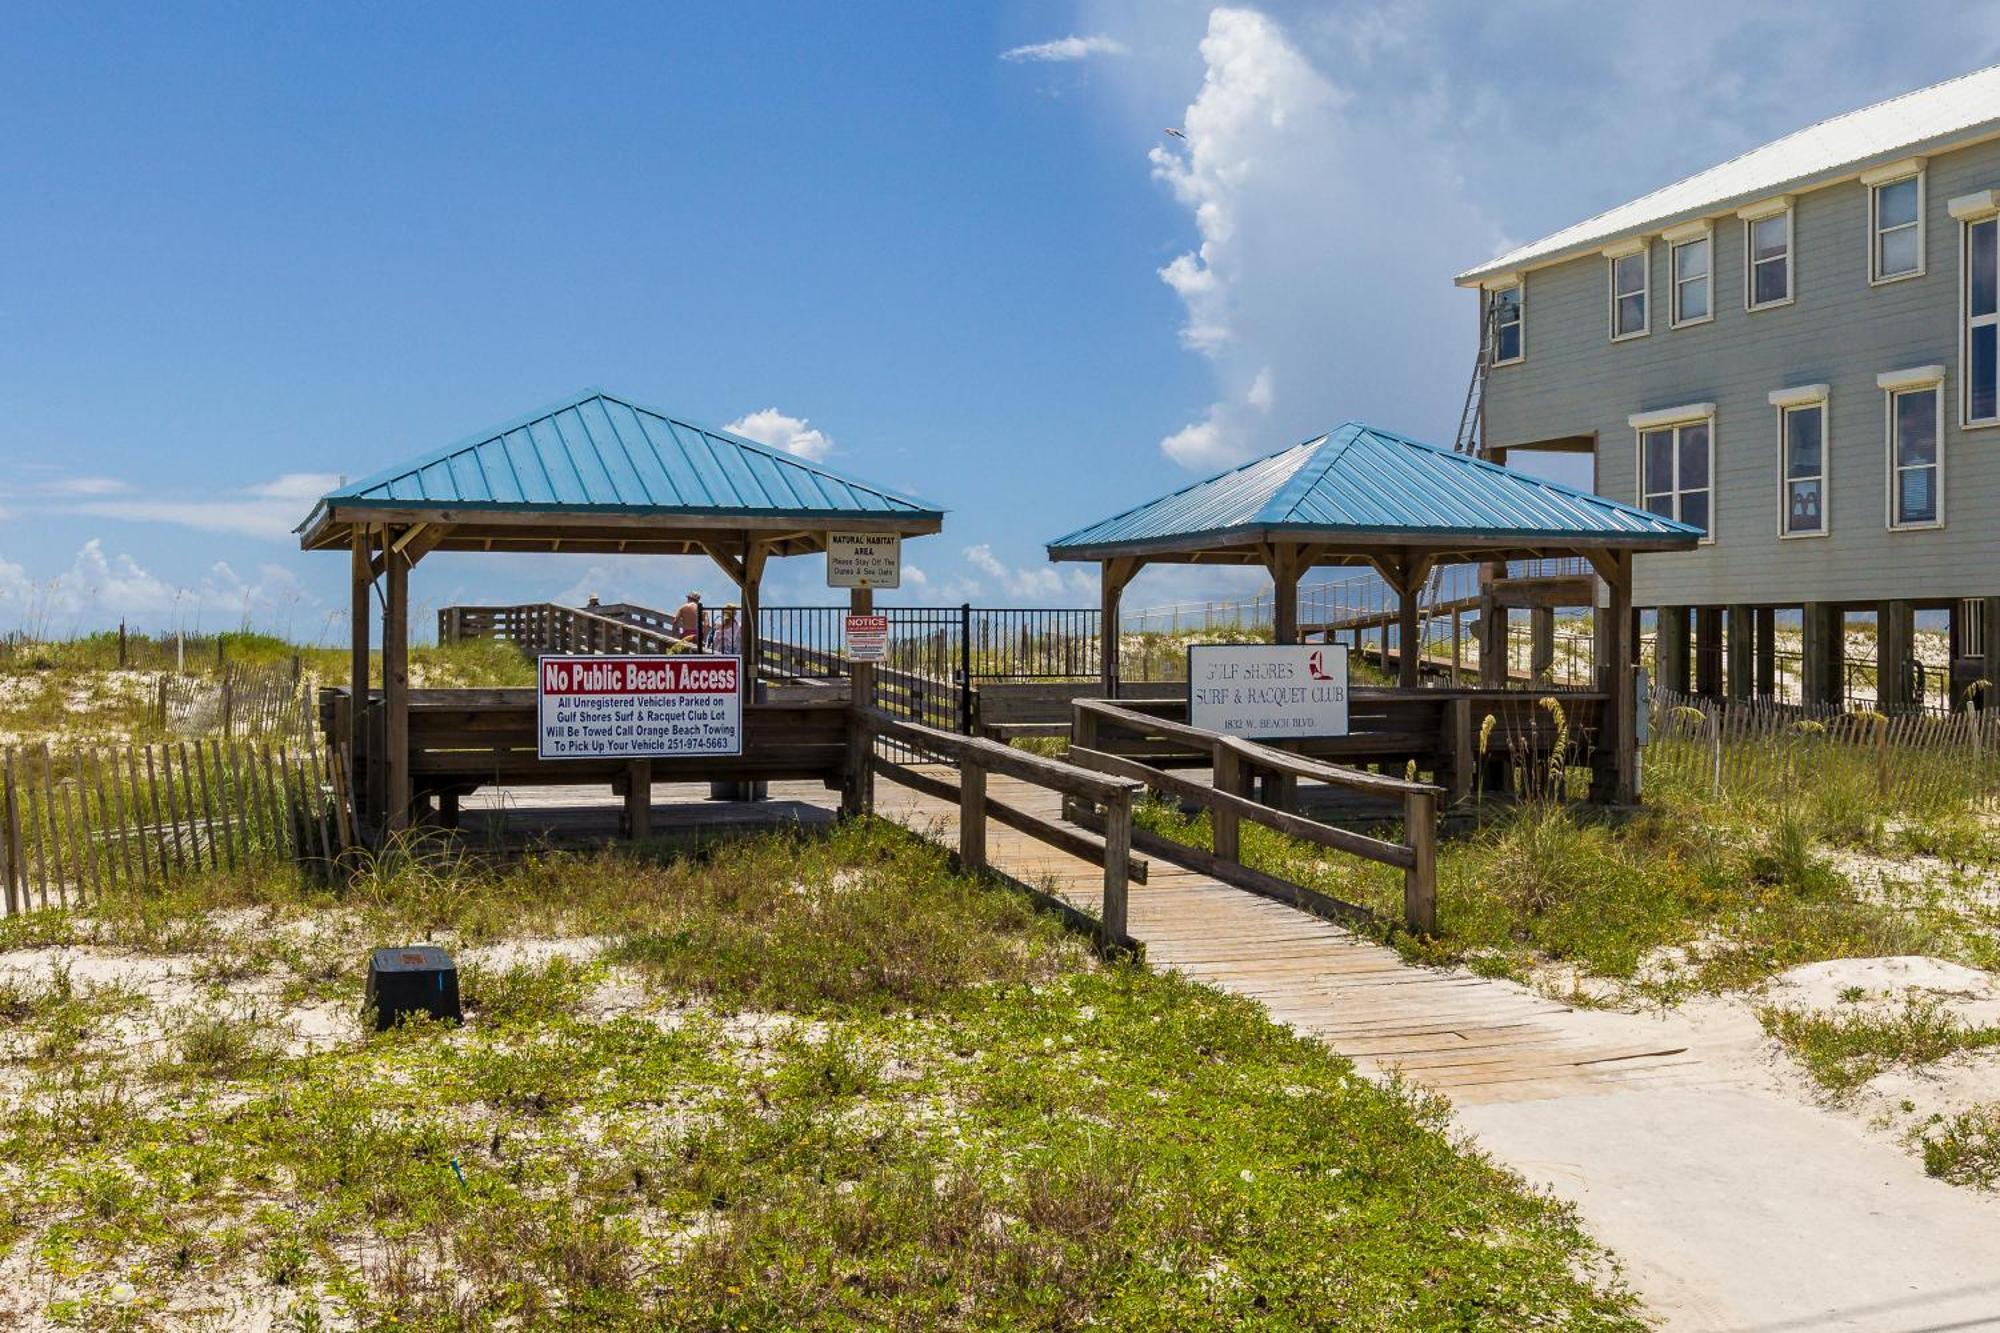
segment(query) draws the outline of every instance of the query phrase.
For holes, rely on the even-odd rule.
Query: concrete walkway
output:
[[[1326,922],[1153,859],[1149,884],[1131,886],[1130,931],[1146,944],[1149,961],[1264,1003],[1274,1017],[1323,1040],[1378,1078],[1394,1069],[1451,1097],[1459,1124],[1498,1160],[1575,1204],[1591,1233],[1618,1253],[1630,1282],[1668,1329],[1930,1331],[2000,1328],[2000,1200],[1929,1180],[1912,1157],[1784,1088],[1748,1015],[1687,1012],[1662,1017],[1569,1009],[1512,984],[1417,967]],[[989,827],[993,865],[1096,912],[1100,871],[997,824]],[[881,781],[877,812],[949,840],[955,833],[955,807]],[[991,797],[1059,818],[1054,795],[994,777]]]

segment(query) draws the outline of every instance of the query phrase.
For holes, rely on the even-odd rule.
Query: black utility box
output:
[[[393,1027],[401,1015],[423,1013],[436,1020],[461,1021],[457,967],[448,953],[440,947],[424,945],[376,949],[371,956],[366,988],[366,1006],[373,1011],[377,1031]]]

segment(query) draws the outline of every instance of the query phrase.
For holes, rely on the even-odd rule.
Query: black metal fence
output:
[[[887,607],[876,610],[889,621],[886,655],[876,670],[876,703],[892,713],[944,729],[971,730],[971,686],[992,681],[1091,679],[1101,674],[1100,612],[1094,608],[977,608],[964,604],[953,607]],[[760,608],[758,627],[763,664],[806,679],[845,676],[844,629],[845,607],[776,606]]]

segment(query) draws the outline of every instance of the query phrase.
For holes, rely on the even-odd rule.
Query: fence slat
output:
[[[52,880],[44,883],[43,906],[47,907],[52,887],[62,906],[67,906],[67,865],[62,846],[62,836],[56,799],[52,755],[47,743],[43,741],[38,748],[42,764],[43,813],[47,836],[44,844],[53,867]]]
[[[8,746],[4,756],[4,780],[5,822],[0,827],[0,836],[6,843],[6,879],[4,887],[9,914],[16,915],[26,911],[27,883],[19,816],[19,793],[16,781],[16,763],[14,747]]]

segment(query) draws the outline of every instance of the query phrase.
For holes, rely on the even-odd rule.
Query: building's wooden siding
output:
[[[1656,239],[1652,248],[1652,333],[1617,344],[1609,342],[1606,260],[1595,255],[1528,273],[1525,286],[1526,360],[1491,370],[1486,397],[1486,438],[1498,446],[1593,433],[1597,436],[1597,489],[1613,499],[1638,502],[1632,413],[1709,400],[1717,404],[1714,544],[1693,553],[1639,558],[1634,597],[1640,605],[1858,601],[2000,594],[2000,429],[1959,429],[1960,226],[1946,212],[1950,197],[2000,184],[2000,141],[1933,157],[1927,166],[1925,275],[1872,288],[1867,281],[1867,190],[1856,181],[1797,196],[1794,305],[1751,313],[1744,310],[1744,224],[1733,215],[1715,221],[1715,319],[1677,330],[1668,325],[1668,245]],[[1887,529],[1884,394],[1875,386],[1878,373],[1932,363],[1945,365],[1944,529],[1894,532]],[[1766,400],[1773,389],[1822,382],[1829,385],[1829,537],[1778,539],[1777,411]]]

